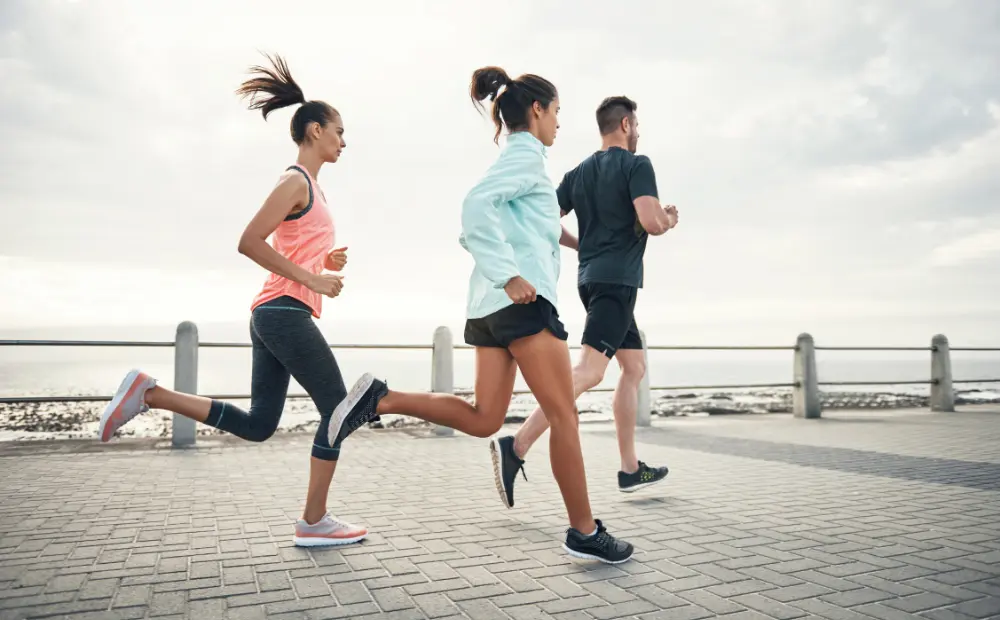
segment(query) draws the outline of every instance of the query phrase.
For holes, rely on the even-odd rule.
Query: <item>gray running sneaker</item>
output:
[[[101,442],[108,442],[120,428],[137,416],[150,410],[144,400],[145,393],[156,386],[156,380],[138,370],[132,370],[126,376],[101,417],[98,431],[98,435]]]

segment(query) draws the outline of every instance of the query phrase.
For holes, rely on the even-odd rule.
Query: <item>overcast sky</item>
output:
[[[1000,342],[1000,3],[974,1],[635,0],[619,5],[588,0],[482,2],[469,0],[340,2],[297,0],[285,9],[276,1],[3,0],[0,9],[0,332],[15,333],[28,328],[177,323],[180,319],[245,324],[249,304],[264,278],[263,272],[235,250],[239,235],[296,152],[287,132],[291,110],[279,111],[266,123],[232,94],[261,50],[283,54],[308,98],[325,99],[344,115],[347,147],[339,164],[324,167],[320,179],[350,258],[344,294],[327,305],[323,329],[346,342],[342,327],[362,320],[415,330],[411,342],[439,323],[461,326],[471,259],[458,244],[461,199],[498,153],[488,124],[466,98],[470,73],[485,63],[543,75],[558,86],[562,104],[560,137],[549,153],[549,173],[556,179],[600,145],[593,114],[603,96],[625,94],[639,102],[640,152],[651,156],[663,201],[679,206],[681,226],[647,245],[646,282],[636,311],[641,325],[659,342],[790,341],[803,330],[826,342],[925,344],[938,331],[965,345]],[[583,318],[575,288],[576,256],[565,251],[559,309],[572,328]]]

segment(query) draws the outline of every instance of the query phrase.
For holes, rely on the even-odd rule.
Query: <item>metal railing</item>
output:
[[[793,416],[803,418],[819,418],[821,414],[819,386],[931,385],[930,407],[934,411],[954,411],[955,400],[953,385],[965,383],[1000,383],[1000,378],[956,380],[952,377],[950,351],[977,352],[1000,352],[1000,347],[950,347],[946,336],[936,335],[928,347],[874,346],[816,346],[811,335],[801,334],[794,345],[649,345],[641,332],[647,369],[648,351],[794,351],[792,382],[727,384],[650,386],[647,371],[638,388],[639,409],[636,424],[647,427],[651,422],[651,391],[731,389],[732,390],[789,388],[793,390]],[[817,351],[895,352],[931,352],[931,376],[928,380],[860,381],[819,381],[815,355]],[[202,348],[250,348],[252,344],[241,342],[199,342],[197,325],[185,321],[178,326],[175,341],[135,341],[33,340],[0,340],[1,347],[104,347],[127,348],[173,348],[175,352],[174,369],[174,390],[198,395],[198,351]],[[454,384],[454,351],[475,348],[464,344],[454,344],[450,328],[438,327],[430,344],[331,344],[331,349],[380,350],[428,350],[432,351],[431,370],[431,392],[472,395],[474,391],[465,389],[456,390]],[[88,402],[108,402],[111,396],[84,396],[59,395],[0,397],[0,404]],[[196,422],[174,413],[172,428],[172,444],[177,447],[194,445]],[[251,398],[249,394],[204,394],[209,398],[221,400],[243,400]],[[436,432],[443,435],[452,434],[451,428],[435,427]],[[613,387],[597,387],[591,392],[613,392]],[[307,398],[307,394],[289,394],[288,398]],[[528,394],[531,390],[517,389],[514,394]]]

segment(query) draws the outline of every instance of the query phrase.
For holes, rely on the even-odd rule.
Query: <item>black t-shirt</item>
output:
[[[578,286],[589,283],[611,283],[641,288],[643,283],[643,258],[648,235],[639,225],[633,201],[642,196],[658,197],[655,175],[649,158],[643,155],[636,155],[622,148],[613,147],[605,151],[598,151],[565,175],[557,190],[559,205],[564,212],[575,211],[578,222],[579,252]]]

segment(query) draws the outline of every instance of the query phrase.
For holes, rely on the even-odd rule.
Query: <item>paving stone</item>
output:
[[[419,608],[427,618],[446,618],[457,614],[459,611],[455,604],[447,598],[444,594],[437,593],[426,594],[413,597],[413,601]]]
[[[587,613],[591,616],[600,620],[607,620],[617,618],[624,618],[633,617],[639,614],[648,613],[659,609],[657,605],[646,600],[636,600],[614,605],[606,605],[593,607],[587,609]],[[571,604],[567,606],[567,613],[575,613],[580,609],[576,606]]]
[[[45,586],[45,592],[50,593],[54,592],[77,591],[81,589],[86,579],[86,575],[69,575],[67,576],[58,576],[51,579]]]
[[[154,593],[149,608],[150,616],[161,616],[177,614],[184,614],[187,608],[188,603],[186,593],[182,591],[176,592]]]
[[[334,596],[340,605],[344,606],[368,602],[372,600],[371,595],[362,583],[354,582],[349,583],[343,583],[331,584],[331,588]]]
[[[702,589],[688,590],[677,593],[677,596],[699,607],[718,615],[738,613],[747,609],[743,606],[727,598],[724,598]]]
[[[16,458],[19,465],[0,480],[0,617],[295,619],[370,618],[466,618],[530,620],[541,618],[744,619],[975,620],[1000,615],[1000,459],[994,456],[1000,437],[996,413],[918,414],[868,412],[863,421],[832,411],[833,423],[805,424],[786,416],[704,420],[697,427],[680,420],[660,420],[636,434],[645,458],[672,463],[670,486],[623,499],[615,488],[614,432],[584,427],[581,435],[594,503],[612,529],[637,545],[635,560],[616,567],[568,559],[560,549],[565,523],[555,481],[545,474],[520,485],[516,511],[499,506],[481,440],[462,436],[440,439],[416,432],[359,432],[351,437],[351,454],[338,471],[338,513],[372,528],[365,544],[325,550],[293,547],[289,538],[309,472],[301,460],[311,441],[308,435],[279,434],[263,445],[221,437],[213,448],[177,455],[148,443],[96,448],[89,442],[44,444],[29,454],[0,443],[0,460]],[[64,521],[71,509],[70,529],[58,531],[45,524]],[[535,448],[539,460],[546,458],[544,441]]]
[[[151,596],[152,591],[150,586],[123,586],[118,591],[114,599],[114,607],[127,607],[146,604]]]

